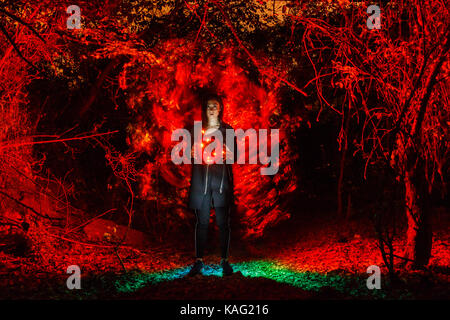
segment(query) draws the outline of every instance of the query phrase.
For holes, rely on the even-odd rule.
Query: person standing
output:
[[[230,163],[225,163],[226,159],[235,159],[235,153],[229,150],[236,150],[236,142],[235,138],[231,141],[226,141],[226,129],[234,129],[228,124],[223,121],[223,103],[221,97],[216,94],[208,94],[203,98],[202,105],[202,131],[206,137],[218,130],[222,133],[223,141],[223,163],[205,163],[203,160],[201,164],[192,163],[192,170],[189,194],[189,208],[193,209],[196,216],[195,235],[195,261],[187,275],[192,276],[199,274],[204,266],[203,261],[204,250],[207,243],[207,239],[210,216],[210,209],[215,208],[216,222],[219,229],[221,255],[221,263],[223,274],[227,276],[232,274],[233,270],[228,260],[229,256],[230,234],[230,212],[234,199],[233,192],[234,188],[233,183],[233,175],[232,168]],[[192,148],[191,157],[194,158],[193,147],[192,143]],[[235,143],[232,148],[229,147],[231,143]]]

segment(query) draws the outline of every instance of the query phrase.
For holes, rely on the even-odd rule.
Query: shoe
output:
[[[233,272],[233,270],[231,266],[227,260],[222,260],[221,264],[223,269],[223,275],[228,276],[232,274]]]
[[[196,260],[188,274],[188,276],[194,276],[198,274],[199,274],[202,269],[204,265],[202,261],[200,260]]]

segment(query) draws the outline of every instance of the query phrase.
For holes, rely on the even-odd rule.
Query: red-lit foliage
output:
[[[27,232],[35,241],[40,241],[41,227],[51,221],[60,221],[68,208],[67,196],[72,190],[64,185],[63,179],[54,176],[49,173],[45,176],[42,166],[45,159],[36,158],[32,153],[32,146],[37,140],[58,138],[56,135],[35,135],[36,123],[40,120],[41,114],[28,112],[36,106],[29,106],[28,87],[32,81],[43,78],[42,74],[35,75],[41,61],[50,61],[55,53],[51,48],[57,49],[54,38],[36,35],[33,29],[25,21],[19,22],[10,17],[9,11],[0,10],[2,29],[0,45],[1,58],[0,63],[0,212],[1,231],[20,236]],[[40,8],[35,8],[29,12],[28,19],[34,19],[38,14]],[[41,101],[42,105],[37,108],[45,106],[45,101]],[[35,69],[30,72],[30,65]]]
[[[399,181],[405,185],[405,208],[409,228],[407,232],[408,240],[404,257],[411,265],[422,266],[430,259],[432,236],[430,221],[431,204],[429,194],[438,186],[443,194],[447,192],[445,180],[448,176],[449,136],[449,70],[450,28],[448,20],[449,9],[445,2],[437,0],[428,2],[416,1],[389,2],[381,6],[382,25],[380,29],[369,30],[364,23],[367,18],[365,10],[347,10],[345,0],[340,5],[344,18],[343,24],[335,25],[322,20],[316,20],[293,15],[292,19],[305,28],[302,44],[310,61],[314,65],[315,77],[307,85],[314,85],[322,106],[331,108],[342,116],[342,126],[339,136],[339,142],[344,152],[347,148],[349,130],[345,123],[353,123],[352,127],[359,128],[357,135],[352,137],[355,149],[366,161],[366,167],[376,162],[390,163]],[[336,107],[327,100],[333,98],[327,94],[325,88],[333,88],[335,93],[343,90],[345,98],[341,106]],[[330,64],[321,64],[325,56],[330,60]],[[365,4],[358,7],[366,8]]]
[[[169,226],[187,222],[189,217],[185,208],[188,182],[188,166],[174,166],[169,159],[171,146],[170,135],[174,129],[184,127],[199,117],[199,106],[195,90],[204,87],[214,88],[225,96],[225,120],[235,127],[244,129],[275,128],[280,129],[280,169],[276,176],[260,176],[259,165],[235,166],[237,207],[239,220],[245,227],[244,236],[260,237],[265,228],[289,217],[290,213],[284,205],[283,196],[296,189],[297,180],[291,166],[297,157],[291,150],[287,137],[298,124],[300,119],[282,115],[278,89],[285,84],[301,91],[288,81],[283,68],[276,68],[269,59],[262,54],[250,53],[247,49],[240,53],[239,48],[245,48],[229,21],[225,25],[232,30],[237,46],[231,40],[228,45],[210,48],[208,42],[200,39],[198,30],[194,41],[177,39],[164,41],[150,49],[129,29],[116,32],[104,32],[119,27],[106,18],[116,8],[113,3],[99,10],[94,4],[82,3],[84,20],[82,30],[65,31],[66,12],[56,12],[52,21],[43,9],[44,3],[39,6],[24,5],[19,8],[26,23],[40,20],[39,31],[45,31],[45,43],[30,31],[24,35],[30,48],[40,47],[41,51],[29,52],[23,49],[20,37],[14,38],[21,50],[22,59],[16,55],[14,60],[9,61],[12,65],[23,66],[29,63],[35,67],[28,72],[47,71],[47,76],[70,78],[69,84],[73,90],[83,81],[81,73],[79,77],[68,76],[70,72],[75,73],[82,62],[110,59],[110,67],[126,60],[117,80],[107,75],[108,66],[93,88],[91,96],[79,109],[82,116],[92,105],[100,85],[112,93],[114,102],[119,94],[126,96],[126,104],[135,115],[136,120],[128,126],[130,151],[126,154],[118,154],[104,139],[96,141],[105,148],[108,162],[116,175],[127,183],[130,193],[144,199],[157,201],[159,211],[168,213],[165,221]],[[133,170],[134,155],[146,152],[153,159],[139,173]],[[139,181],[139,189],[134,192],[128,183],[133,180]],[[20,82],[30,74],[14,77],[10,74],[4,79],[15,79]],[[255,66],[247,66],[245,62],[249,57]],[[256,71],[257,77],[250,80],[249,74]],[[130,219],[133,213],[132,206],[127,209]],[[51,135],[52,141],[60,141],[56,135]],[[194,7],[188,7],[191,12],[195,12]],[[218,7],[226,15],[222,6]],[[26,15],[30,10],[35,13]],[[119,91],[113,91],[116,85]]]
[[[79,91],[88,77],[86,69],[92,65],[103,68],[93,84],[89,96],[78,108],[81,117],[96,107],[95,102],[101,90],[114,104],[110,109],[128,108],[134,120],[128,126],[128,152],[116,151],[107,139],[97,136],[101,124],[95,124],[93,131],[73,139],[94,139],[104,148],[107,162],[116,176],[126,183],[131,199],[126,207],[129,225],[134,213],[133,197],[156,202],[156,213],[165,218],[159,221],[173,228],[184,228],[191,217],[186,208],[189,166],[176,166],[170,160],[172,130],[185,127],[201,117],[196,93],[203,88],[212,88],[225,96],[225,120],[235,128],[280,128],[280,171],[274,176],[260,176],[259,165],[235,165],[237,217],[244,226],[244,237],[262,237],[264,230],[291,216],[284,200],[299,186],[293,167],[298,158],[288,137],[296,131],[302,118],[289,116],[281,104],[281,87],[302,94],[317,94],[321,110],[328,107],[342,116],[342,128],[337,139],[344,150],[351,140],[368,165],[377,161],[391,162],[406,190],[405,205],[409,220],[407,259],[417,260],[417,251],[425,251],[418,264],[425,264],[431,251],[427,242],[431,240],[428,229],[423,242],[416,233],[422,226],[422,214],[427,205],[417,202],[435,185],[439,177],[444,194],[448,174],[449,52],[448,9],[442,1],[420,2],[418,1],[394,2],[383,8],[383,29],[367,30],[365,4],[360,2],[353,8],[349,1],[340,1],[331,6],[330,1],[300,2],[283,11],[290,31],[289,46],[275,48],[287,54],[283,59],[277,58],[274,48],[257,51],[242,38],[253,25],[246,28],[244,13],[236,22],[232,19],[239,15],[223,1],[184,2],[172,10],[187,19],[174,24],[171,13],[164,18],[172,23],[162,38],[148,36],[145,17],[129,8],[129,13],[123,13],[125,2],[113,1],[102,7],[93,1],[81,2],[83,8],[83,29],[70,31],[65,28],[67,3],[65,2],[54,12],[45,8],[54,8],[49,1],[21,4],[15,13],[39,30],[44,42],[23,24],[7,16],[2,24],[16,45],[0,33],[0,191],[3,224],[24,228],[30,217],[41,217],[31,230],[42,243],[48,239],[42,235],[54,236],[57,232],[41,223],[55,212],[65,231],[76,229],[89,219],[74,220],[73,211],[66,199],[73,189],[65,184],[63,176],[50,180],[51,172],[37,170],[43,164],[32,157],[30,145],[45,139],[68,143],[71,138],[64,139],[56,132],[47,132],[44,136],[34,136],[34,125],[40,118],[32,118],[27,109],[27,86],[43,76],[67,80],[67,94]],[[135,160],[141,154],[147,154],[150,159],[141,170],[136,169]],[[313,66],[314,75],[303,74],[299,61],[306,61]],[[171,34],[187,25],[195,26],[180,39]],[[34,196],[44,194],[46,203],[41,199],[25,200],[29,191]],[[348,128],[350,125],[358,130],[357,136],[350,137]],[[296,78],[305,82],[303,87],[289,79]],[[338,104],[333,96],[345,97]],[[40,117],[40,108],[31,115]],[[396,23],[404,17],[408,23]],[[151,13],[144,4],[142,11]],[[46,101],[41,102],[43,111],[46,107]],[[135,191],[131,182],[138,182]],[[145,42],[144,35],[153,41]]]
[[[51,12],[45,9],[50,6],[50,2],[30,3],[14,2],[14,6],[10,3],[2,3],[0,10],[1,21],[0,46],[1,57],[0,64],[0,207],[1,212],[0,217],[2,245],[8,247],[12,242],[27,239],[17,254],[22,255],[28,253],[32,246],[35,254],[45,261],[56,249],[53,241],[74,224],[80,224],[80,211],[72,206],[68,199],[74,192],[73,184],[66,181],[66,176],[55,176],[53,172],[44,166],[46,154],[33,154],[33,145],[52,144],[56,143],[65,145],[68,152],[73,151],[69,144],[73,141],[79,141],[101,137],[103,133],[88,133],[71,137],[56,127],[53,131],[36,134],[38,124],[46,115],[49,97],[41,96],[37,104],[31,103],[29,91],[32,84],[44,79],[66,77],[64,67],[74,60],[65,48],[68,43],[62,42],[61,32],[65,31],[65,11],[57,12],[56,19],[52,20]]]

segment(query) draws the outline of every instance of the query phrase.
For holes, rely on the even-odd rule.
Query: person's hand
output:
[[[196,153],[194,151],[195,144],[194,144],[191,149],[191,158],[193,159],[197,159],[198,157]],[[203,147],[204,147],[203,143],[200,143],[202,144],[197,147],[200,149],[200,159],[202,159],[203,153]]]

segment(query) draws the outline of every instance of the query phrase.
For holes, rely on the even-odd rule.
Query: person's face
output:
[[[216,100],[212,99],[214,100],[209,100],[208,99],[206,112],[208,119],[218,119],[219,114],[221,109],[220,103]]]

